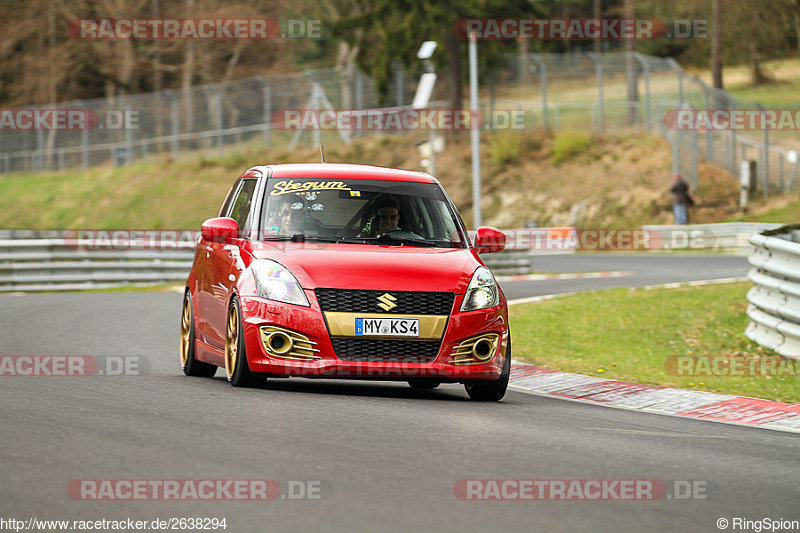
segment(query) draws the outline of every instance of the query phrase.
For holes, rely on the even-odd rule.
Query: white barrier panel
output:
[[[746,312],[750,320],[745,332],[748,338],[787,357],[800,358],[800,225],[792,225],[765,232],[751,237],[749,242],[756,247],[748,260],[752,267],[748,275],[755,286],[748,291],[747,297],[749,304]]]

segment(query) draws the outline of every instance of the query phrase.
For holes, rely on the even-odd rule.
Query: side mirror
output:
[[[481,254],[485,253],[500,252],[504,250],[506,245],[506,236],[499,230],[493,227],[482,226],[477,229],[475,236],[475,242],[474,246],[476,253]]]
[[[221,241],[228,238],[239,238],[239,227],[237,221],[231,218],[225,217],[218,217],[206,220],[201,227],[201,234],[203,239],[207,241]]]

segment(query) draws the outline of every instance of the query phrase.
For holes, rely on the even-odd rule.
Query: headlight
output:
[[[253,262],[251,268],[256,283],[257,293],[259,297],[302,306],[310,306],[308,301],[299,283],[289,270],[277,263],[270,260],[261,259]]]
[[[463,303],[461,307],[461,311],[470,311],[488,308],[496,306],[499,302],[499,291],[495,279],[487,267],[479,267],[474,273],[467,289]]]

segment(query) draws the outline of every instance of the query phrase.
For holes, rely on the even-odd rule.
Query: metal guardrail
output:
[[[109,288],[117,286],[173,282],[183,282],[188,275],[195,250],[184,243],[177,243],[172,249],[150,249],[146,247],[119,249],[94,249],[76,248],[74,240],[62,238],[18,239],[0,240],[0,292],[23,292],[80,290],[94,288]]]
[[[192,265],[195,236],[189,232],[185,235],[169,232],[174,240],[164,240],[148,245],[146,237],[140,242],[116,241],[112,231],[107,232],[112,238],[82,239],[80,232],[37,230],[0,230],[0,292],[27,292],[69,290],[184,281]],[[569,254],[582,250],[583,239],[577,237],[581,230],[567,228],[536,228],[505,230],[507,247],[505,252],[482,255],[482,259],[495,275],[522,275],[530,273],[538,255]],[[775,228],[780,224],[746,223],[730,223],[677,226],[644,226],[642,231],[649,234],[651,249],[712,249],[739,252],[751,249],[748,239],[759,231]]]
[[[787,357],[800,358],[800,223],[765,232],[751,237],[749,242],[756,248],[749,258],[752,268],[748,275],[755,285],[748,292],[747,297],[748,303],[747,314],[750,320],[745,332],[748,338]]]
[[[155,245],[148,245],[146,237],[139,243],[122,240],[118,241],[113,238],[114,231],[102,232],[106,238],[83,239],[79,232],[44,230],[0,230],[0,292],[32,292],[78,290],[171,282],[182,283],[188,275],[194,255],[194,242],[185,239],[177,241],[155,241]],[[520,249],[519,240],[513,240],[507,252],[487,255],[482,258],[496,275],[528,274],[531,270],[531,262],[534,252],[524,246]],[[532,230],[523,230],[527,239],[534,233],[546,233],[545,227]]]

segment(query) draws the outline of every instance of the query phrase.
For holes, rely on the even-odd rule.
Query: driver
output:
[[[400,215],[398,206],[391,200],[387,199],[380,204],[377,211],[378,231],[378,235],[380,235],[401,229],[399,226]]]
[[[399,224],[400,215],[398,205],[392,200],[388,198],[383,198],[379,202],[374,216],[370,217],[365,227],[364,227],[362,236],[377,237],[386,233],[400,229]]]
[[[400,238],[404,238],[423,239],[420,236],[410,232],[403,231],[399,224],[401,218],[399,208],[396,202],[389,198],[384,198],[378,202],[378,207],[375,215],[371,217],[364,229],[363,236],[376,237],[393,232],[399,232],[395,235]]]

